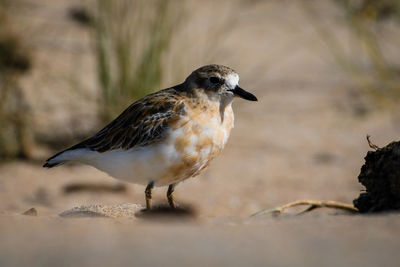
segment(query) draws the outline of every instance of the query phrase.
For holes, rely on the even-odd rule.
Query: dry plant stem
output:
[[[370,135],[367,134],[366,137],[368,144],[370,148],[376,150],[380,149],[380,147],[376,146],[378,145],[373,144],[371,140],[370,139]]]
[[[358,212],[358,211],[353,205],[345,203],[334,201],[312,200],[299,200],[297,201],[291,202],[282,206],[273,208],[271,209],[266,209],[253,214],[249,217],[254,217],[263,215],[267,214],[276,213],[281,214],[287,209],[296,206],[305,205],[309,205],[311,206],[304,211],[298,214],[302,214],[308,212],[317,208],[325,207],[345,210],[353,212]]]

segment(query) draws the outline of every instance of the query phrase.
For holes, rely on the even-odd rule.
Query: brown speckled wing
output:
[[[184,111],[184,105],[175,89],[170,88],[149,95],[139,100],[131,105],[109,124],[92,137],[76,145],[71,149],[80,148],[88,148],[99,152],[103,152],[111,150],[120,149],[127,150],[136,147],[145,146],[161,140],[165,135],[166,130],[173,121],[177,120]]]

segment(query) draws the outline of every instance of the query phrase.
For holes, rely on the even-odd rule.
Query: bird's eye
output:
[[[211,83],[216,84],[222,83],[222,80],[220,78],[213,76],[214,77],[210,77],[209,79]]]

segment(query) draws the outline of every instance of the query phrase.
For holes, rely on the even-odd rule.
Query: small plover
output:
[[[175,207],[173,195],[175,185],[181,181],[200,174],[209,164],[211,160],[221,152],[227,141],[234,122],[234,116],[231,104],[235,96],[252,101],[258,101],[255,96],[239,87],[238,83],[239,77],[235,71],[228,67],[220,65],[207,65],[192,72],[182,84],[150,94],[133,103],[114,120],[93,136],[49,158],[43,166],[49,168],[73,161],[87,164],[107,173],[114,178],[133,183],[147,185],[145,190],[146,208],[151,209],[152,190],[154,186],[168,186],[167,197],[171,209]]]

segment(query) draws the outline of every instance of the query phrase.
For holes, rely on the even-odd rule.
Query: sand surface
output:
[[[300,217],[274,218],[266,218],[254,220],[246,220],[234,218],[192,220],[152,222],[135,219],[111,219],[99,218],[63,219],[53,216],[30,217],[3,215],[0,219],[1,234],[0,249],[0,266],[7,266],[144,266],[319,266],[398,266],[400,241],[398,235],[400,217],[396,215],[377,216],[311,215]]]

